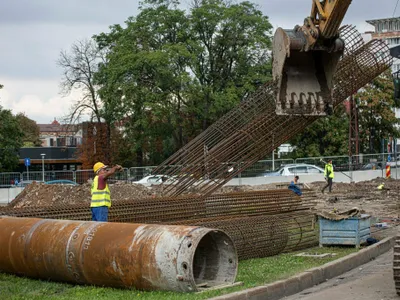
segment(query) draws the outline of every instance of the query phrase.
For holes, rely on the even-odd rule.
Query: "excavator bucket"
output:
[[[332,114],[333,110],[332,97],[333,77],[336,67],[343,52],[344,45],[342,39],[337,39],[331,40],[330,45],[319,45],[310,49],[306,49],[306,44],[304,34],[297,30],[285,30],[278,28],[274,35],[273,48],[273,78],[277,82],[278,90],[276,102],[276,113],[279,115],[301,115],[322,116]]]

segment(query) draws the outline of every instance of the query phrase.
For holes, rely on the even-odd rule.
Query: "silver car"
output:
[[[170,176],[164,175],[148,175],[150,176],[145,176],[145,177],[137,181],[132,181],[132,183],[139,184],[141,184],[145,186],[158,185],[164,183],[164,184],[168,184],[172,179]]]
[[[265,173],[264,176],[285,176],[300,175],[323,174],[324,170],[318,166],[306,164],[289,164],[284,166],[283,166],[279,169],[276,171],[268,173]]]

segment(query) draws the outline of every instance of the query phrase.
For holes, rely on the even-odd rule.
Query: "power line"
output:
[[[394,17],[397,9],[398,3],[399,5],[399,0],[397,0],[397,1],[393,14],[392,18],[393,17]]]

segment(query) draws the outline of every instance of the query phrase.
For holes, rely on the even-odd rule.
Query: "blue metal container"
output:
[[[358,248],[361,244],[365,243],[370,236],[370,215],[362,215],[359,217],[352,217],[348,219],[338,221],[334,220],[329,220],[324,218],[320,216],[319,219],[320,234],[319,239],[319,243],[321,247],[325,245],[354,245]]]

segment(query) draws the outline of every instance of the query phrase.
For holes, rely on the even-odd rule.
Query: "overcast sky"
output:
[[[30,118],[41,124],[51,123],[55,118],[59,119],[68,112],[72,102],[78,94],[63,97],[59,96],[59,84],[61,77],[61,69],[55,64],[61,50],[68,50],[73,42],[90,37],[101,32],[107,32],[110,25],[115,24],[123,24],[128,17],[138,13],[138,0],[70,0],[66,1],[56,0],[0,0],[0,84],[4,84],[4,89],[0,91],[0,106],[6,109],[11,109],[14,114],[23,112]],[[303,19],[309,14],[312,0],[249,0],[259,5],[259,9],[270,18],[271,24],[275,27],[293,28],[297,24],[301,24]],[[397,0],[353,0],[343,24],[354,24],[361,32],[374,29],[364,20],[392,17]],[[188,4],[191,0],[182,0],[182,4]],[[400,7],[398,7],[395,17],[400,15]]]

